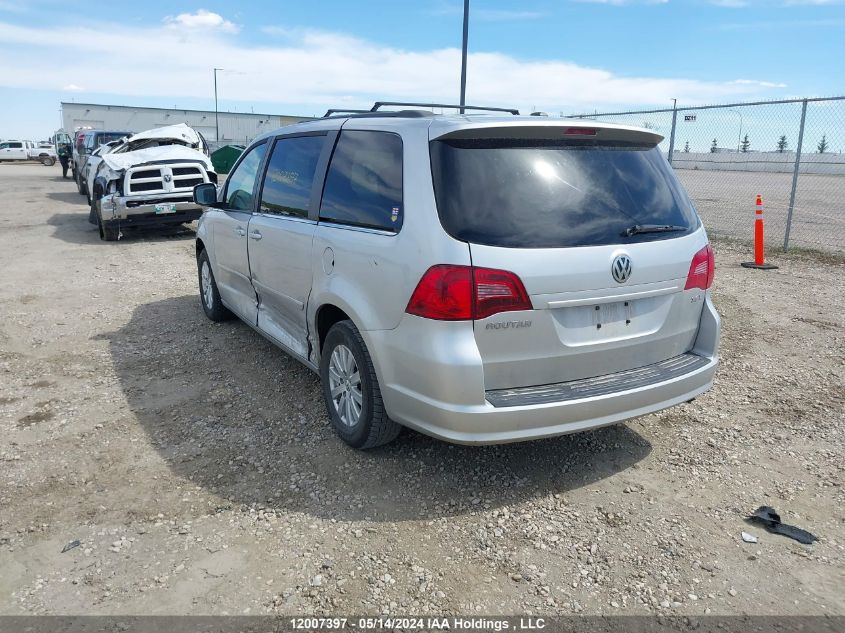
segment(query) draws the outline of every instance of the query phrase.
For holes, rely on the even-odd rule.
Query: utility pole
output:
[[[215,140],[219,142],[220,138],[219,131],[218,101],[217,84],[217,72],[224,70],[221,68],[216,68],[216,66],[213,70],[214,78],[214,90],[215,112],[215,116],[216,136]]]
[[[464,106],[465,106],[466,90],[467,57],[468,41],[469,0],[464,0],[463,27],[462,54],[461,82],[460,93],[460,112],[462,115],[465,111]]]

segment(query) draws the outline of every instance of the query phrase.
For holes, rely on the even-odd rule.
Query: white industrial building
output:
[[[63,129],[70,133],[82,128],[136,132],[172,124],[185,123],[202,133],[212,148],[228,144],[246,145],[255,137],[265,132],[301,121],[310,120],[310,117],[218,111],[216,119],[214,111],[127,106],[68,102],[61,102]],[[218,122],[220,135],[217,139]]]

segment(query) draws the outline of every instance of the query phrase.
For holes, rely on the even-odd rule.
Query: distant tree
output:
[[[823,135],[820,141],[817,146],[818,153],[823,154],[826,152],[829,146],[826,140],[826,135]]]
[[[718,139],[714,138],[711,145],[710,152],[715,154],[718,148],[717,140]]]
[[[788,145],[787,139],[786,135],[781,135],[777,143],[777,151],[782,154],[786,149]]]
[[[683,152],[688,153],[690,152],[690,147],[688,139],[685,144]]]
[[[660,129],[659,128],[655,123],[648,121],[644,121],[642,125],[643,128],[656,131]]]
[[[743,141],[741,142],[740,149],[742,153],[747,153],[750,147],[750,142],[748,137],[748,133],[744,137]]]

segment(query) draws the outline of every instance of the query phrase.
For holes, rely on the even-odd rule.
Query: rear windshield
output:
[[[503,139],[456,139],[431,142],[431,155],[435,192],[441,222],[448,233],[458,239],[477,244],[521,248],[553,248],[638,242],[677,237],[695,231],[699,222],[689,200],[656,147],[617,143],[573,142]],[[645,225],[670,225],[681,228],[672,231],[625,234],[629,228]]]

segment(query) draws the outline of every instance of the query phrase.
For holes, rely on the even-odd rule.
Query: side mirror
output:
[[[213,183],[203,183],[195,186],[193,192],[193,198],[195,203],[204,206],[217,206],[217,186]]]

